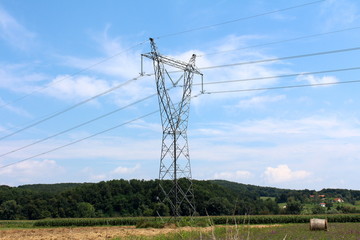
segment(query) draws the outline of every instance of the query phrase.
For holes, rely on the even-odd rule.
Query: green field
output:
[[[302,240],[300,239],[309,240],[313,239],[320,240],[336,240],[341,239],[352,240],[356,240],[360,239],[360,223],[331,223],[329,227],[328,231],[309,231],[309,224],[286,224],[278,226],[263,227],[263,226],[255,227],[257,226],[245,226],[241,225],[236,227],[234,226],[217,226],[205,232],[201,232],[200,230],[186,231],[182,231],[175,233],[150,237],[143,237],[133,236],[125,239],[130,240],[164,240],[166,239],[183,240],[212,239],[225,240],[231,239],[248,240],[293,240]],[[121,238],[116,238],[112,240],[118,240]]]
[[[183,218],[179,221],[173,221],[169,218],[165,218],[161,219],[157,218],[98,218],[71,219],[50,219],[30,221],[0,221],[0,230],[13,229],[43,229],[57,227],[89,227],[90,232],[92,226],[112,226],[137,225],[140,227],[148,227],[167,228],[171,222],[176,223],[177,227],[187,226],[187,229],[162,235],[141,237],[142,236],[132,236],[128,238],[121,238],[131,240],[142,240],[187,239],[191,240],[200,239],[223,239],[266,240],[279,239],[283,240],[296,239],[302,239],[306,240],[311,239],[344,239],[351,240],[360,239],[360,214],[338,214],[336,215],[274,215],[240,216],[227,216],[205,217]],[[309,231],[309,220],[312,218],[327,218],[329,223],[328,227],[328,231]],[[118,240],[119,238],[115,238],[112,240]]]
[[[260,197],[260,199],[265,201],[265,200],[269,199],[273,201],[277,200],[276,199],[275,197]]]

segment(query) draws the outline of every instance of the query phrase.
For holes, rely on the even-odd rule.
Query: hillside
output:
[[[159,214],[165,216],[170,214],[169,206],[158,201],[159,193],[158,180],[126,180],[122,179],[96,183],[77,183],[43,184],[25,185],[17,187],[0,186],[0,219],[30,219],[53,218],[92,217],[139,216],[155,216]],[[347,205],[346,207],[335,205],[335,212],[356,212],[357,208],[350,206],[360,200],[360,191],[339,189],[324,189],[318,192],[311,190],[295,190],[281,189],[242,184],[221,180],[202,181],[194,180],[195,204],[199,215],[216,215],[273,214],[300,213],[304,206],[308,205],[307,213],[311,213],[314,209],[318,211],[318,201],[325,201],[325,197],[318,197],[326,194],[326,201],[332,204],[331,199],[336,197],[344,200]],[[295,207],[291,210],[280,208],[281,204]],[[181,210],[186,212],[186,208]]]
[[[300,199],[298,200],[303,200],[311,195],[324,195],[333,198],[341,198],[349,202],[354,202],[360,200],[360,190],[338,189],[323,189],[319,191],[304,189],[306,190],[299,190],[283,189],[270,187],[266,187],[244,184],[222,180],[209,180],[212,182],[234,191],[238,194],[244,194],[251,193],[255,194],[259,197],[275,197],[278,202],[286,202],[288,197],[294,197]]]

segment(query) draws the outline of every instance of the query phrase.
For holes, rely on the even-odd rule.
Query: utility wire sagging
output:
[[[264,43],[260,44],[252,45],[244,47],[228,50],[212,52],[199,55],[196,56],[201,57],[213,55],[224,54],[234,52],[239,52],[237,51],[253,48],[262,47],[271,45],[278,44],[300,40],[318,37],[327,35],[332,34],[339,33],[347,31],[356,30],[360,29],[360,27],[351,27],[353,28],[348,28],[340,29],[335,31],[331,31],[323,33],[312,34],[298,37],[287,39],[271,42]]]
[[[3,157],[18,151],[25,149],[29,147],[45,141],[76,129],[86,125],[104,118],[128,108],[145,101],[157,95],[156,94],[156,93],[131,103],[127,105],[97,117],[74,126],[65,130],[61,131],[57,133],[34,142],[21,147],[2,154],[0,154],[0,157]]]
[[[147,117],[156,113],[160,111],[158,110],[151,112],[141,116],[125,122],[106,129],[93,134],[88,136],[69,143],[55,148],[49,150],[32,156],[28,157],[12,163],[1,166],[0,165],[0,169],[8,167],[37,157],[42,156],[49,153],[59,150],[63,148],[68,147],[75,144],[94,137],[99,135],[113,130],[126,125],[134,122]]]
[[[277,61],[293,59],[300,58],[310,57],[322,55],[334,54],[346,52],[356,51],[360,50],[360,47],[353,47],[355,48],[350,48],[333,50],[327,51],[317,52],[305,54],[289,56],[274,58],[258,60],[251,61],[247,61],[235,63],[212,66],[204,67],[199,67],[199,69],[204,70],[212,69],[217,68],[231,67],[236,66],[254,64],[264,63]]]
[[[275,90],[282,89],[301,88],[307,87],[324,86],[334,85],[349,84],[360,83],[360,80],[352,80],[350,81],[333,82],[323,83],[319,83],[307,84],[297,85],[281,86],[273,87],[255,88],[235,89],[229,90],[211,91],[207,92],[209,91],[204,92],[207,94],[211,94],[230,93],[241,92],[260,91]]]
[[[211,82],[207,82],[195,84],[192,85],[207,85],[222,84],[240,82],[255,81],[259,81],[264,80],[278,78],[286,78],[299,76],[312,75],[327,73],[341,72],[346,71],[360,70],[360,67],[352,67],[350,68],[334,69],[318,71],[310,72],[295,73],[289,74],[280,75],[272,76],[268,76],[252,78],[247,78],[235,80],[228,80]]]
[[[280,9],[261,13],[250,16],[235,19],[222,22],[209,25],[190,29],[182,31],[166,34],[155,37],[155,39],[159,39],[176,36],[179,35],[192,32],[199,31],[216,27],[233,23],[252,19],[268,15],[274,14],[291,10],[303,7],[309,6],[320,3],[325,1],[327,0],[317,0],[319,1],[314,1],[298,5],[296,5]]]
[[[67,112],[82,105],[91,101],[99,97],[103,96],[120,88],[128,84],[133,81],[137,80],[142,77],[145,77],[143,76],[138,76],[115,86],[89,98],[83,100],[79,102],[64,109],[54,113],[42,118],[31,124],[30,124],[4,136],[0,137],[0,140],[3,140],[9,137],[24,131],[28,129],[38,125],[49,120]]]

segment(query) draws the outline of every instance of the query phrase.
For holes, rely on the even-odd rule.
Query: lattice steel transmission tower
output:
[[[196,54],[193,54],[188,63],[170,58],[159,53],[154,40],[150,37],[151,48],[151,52],[146,54],[141,55],[153,60],[154,70],[163,131],[159,175],[161,194],[160,201],[167,202],[171,205],[172,216],[177,217],[183,215],[192,215],[195,211],[193,186],[192,181],[190,159],[187,134],[188,121],[189,115],[192,85],[194,74],[199,74],[202,78],[202,73],[196,68],[195,63]],[[164,66],[167,66],[170,71]]]

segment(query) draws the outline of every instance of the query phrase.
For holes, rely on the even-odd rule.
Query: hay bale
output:
[[[327,231],[328,229],[328,224],[327,219],[317,219],[313,218],[315,219],[310,219],[310,230],[322,230]]]

